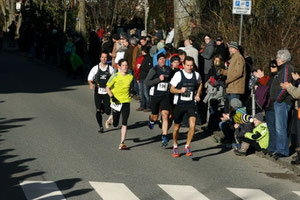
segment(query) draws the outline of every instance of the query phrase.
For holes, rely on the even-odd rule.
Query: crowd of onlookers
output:
[[[205,131],[210,132],[216,142],[227,144],[234,148],[235,155],[247,155],[252,149],[262,151],[276,159],[290,156],[292,151],[296,150],[297,156],[293,158],[293,164],[300,164],[300,121],[299,98],[300,71],[299,66],[292,67],[292,56],[287,49],[280,49],[267,66],[254,66],[251,57],[244,54],[243,48],[233,41],[224,41],[222,36],[213,37],[209,34],[202,34],[197,32],[196,25],[192,23],[192,34],[179,44],[179,48],[174,48],[174,31],[172,27],[166,32],[159,28],[155,29],[151,34],[147,34],[143,31],[133,29],[112,34],[111,32],[100,28],[96,31],[91,31],[87,44],[82,36],[74,31],[70,31],[66,34],[48,24],[44,30],[40,31],[31,24],[24,23],[20,30],[19,47],[23,50],[29,52],[35,58],[42,59],[48,64],[54,64],[66,70],[69,76],[75,78],[86,77],[87,72],[94,66],[98,64],[100,52],[108,52],[108,61],[114,68],[118,69],[118,61],[124,58],[128,60],[129,72],[134,75],[135,90],[137,94],[134,98],[140,101],[140,106],[137,111],[150,112],[150,104],[149,89],[144,82],[148,72],[153,67],[157,65],[157,55],[163,53],[166,57],[166,66],[182,70],[185,56],[191,56],[195,62],[195,69],[201,74],[203,85],[202,101],[198,105],[197,124],[207,124]],[[188,126],[187,119],[182,125]],[[221,130],[220,134],[214,134],[217,130]]]

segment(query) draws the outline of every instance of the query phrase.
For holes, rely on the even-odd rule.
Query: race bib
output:
[[[159,91],[164,91],[162,92],[167,91],[168,87],[168,83],[162,82],[164,83],[159,83],[157,87],[158,92]]]
[[[152,96],[154,95],[154,89],[156,88],[152,87],[151,87],[149,91],[149,95]]]
[[[186,92],[180,95],[181,97],[179,98],[183,101],[192,101],[193,99],[193,91],[186,91]]]
[[[119,112],[121,111],[122,106],[121,102],[120,104],[116,104],[112,102],[110,106],[111,108]]]
[[[107,92],[105,88],[100,88],[102,87],[98,88],[98,94],[107,94]]]

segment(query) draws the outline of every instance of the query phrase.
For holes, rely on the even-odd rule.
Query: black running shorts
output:
[[[173,118],[174,116],[174,123],[179,124],[181,123],[185,114],[186,112],[188,116],[189,117],[196,117],[197,115],[197,109],[196,105],[182,106],[177,105],[175,108]]]

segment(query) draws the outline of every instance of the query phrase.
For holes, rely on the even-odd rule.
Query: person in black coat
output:
[[[145,46],[144,45],[141,49],[141,51],[144,56],[144,58],[141,64],[140,68],[139,83],[140,89],[141,103],[141,107],[145,112],[149,112],[150,110],[150,103],[149,88],[144,82],[146,78],[148,73],[153,66],[152,65],[152,58],[149,54],[149,48]]]
[[[215,55],[219,55],[218,54],[222,56],[222,57],[225,62],[229,60],[229,53],[228,49],[225,45],[222,37],[220,36],[218,36],[216,40],[216,48]]]

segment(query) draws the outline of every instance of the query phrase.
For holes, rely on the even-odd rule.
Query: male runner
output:
[[[191,156],[192,154],[190,146],[195,130],[196,117],[197,113],[196,101],[199,102],[202,88],[202,82],[201,77],[198,72],[194,71],[194,58],[187,56],[184,61],[184,69],[175,73],[175,74],[170,82],[171,87],[170,92],[175,94],[174,99],[174,103],[176,106],[174,112],[174,118],[173,141],[173,157],[179,157],[178,145],[177,141],[179,129],[185,113],[187,113],[189,120],[189,128],[186,145],[185,146],[185,150],[186,156]]]
[[[169,91],[169,84],[171,72],[171,68],[165,65],[166,61],[166,56],[162,53],[157,56],[158,61],[158,65],[157,65],[150,70],[145,80],[145,83],[150,89],[149,93],[151,97],[151,101],[150,105],[152,114],[150,115],[149,124],[149,128],[152,129],[154,128],[154,124],[158,121],[158,115],[161,108],[163,121],[162,124],[162,147],[166,147],[168,144],[167,134],[168,128],[168,122],[170,106]]]
[[[105,113],[108,115],[110,114],[110,98],[107,93],[106,88],[106,84],[110,77],[114,72],[114,71],[113,67],[107,64],[106,65],[108,54],[109,53],[103,52],[102,52],[100,56],[100,63],[92,68],[89,73],[88,78],[88,83],[91,90],[94,90],[94,98],[96,109],[96,117],[100,130],[97,132],[103,133],[104,131],[102,120],[102,114]]]

